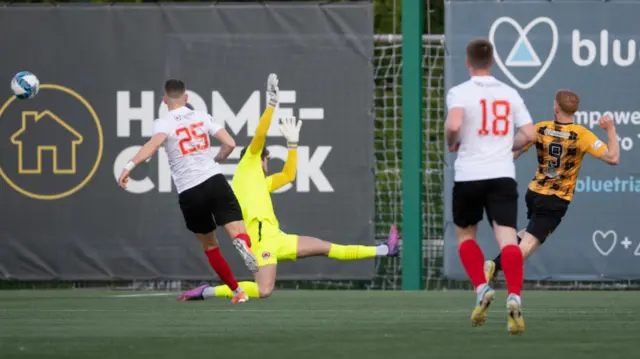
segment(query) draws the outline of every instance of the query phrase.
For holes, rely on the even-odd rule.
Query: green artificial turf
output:
[[[640,331],[640,292],[528,292],[523,296],[526,331],[521,337],[509,337],[507,333],[504,307],[505,293],[500,291],[490,311],[488,322],[481,328],[472,328],[469,319],[474,297],[471,292],[281,291],[266,299],[233,306],[224,298],[195,302],[175,302],[175,293],[130,292],[77,290],[29,291],[0,291],[0,358],[56,358],[117,359],[144,358],[240,358],[363,359],[448,358],[537,359],[570,358],[591,359],[636,357]],[[153,294],[157,296],[127,297],[133,294]]]

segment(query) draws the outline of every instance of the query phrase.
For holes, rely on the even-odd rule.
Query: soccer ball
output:
[[[16,74],[13,78],[11,82],[11,88],[16,97],[21,100],[26,99],[30,99],[34,97],[38,93],[39,89],[40,83],[38,79],[32,72],[23,71]]]

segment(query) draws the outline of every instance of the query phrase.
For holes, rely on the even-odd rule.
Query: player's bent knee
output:
[[[525,259],[535,252],[542,242],[533,234],[526,232],[520,244],[519,245],[522,251],[523,255]]]
[[[270,285],[266,286],[259,286],[259,294],[260,298],[265,298],[269,297],[272,293],[274,289],[274,287],[273,285]]]
[[[259,298],[265,298],[271,295],[273,291],[275,286],[276,276],[276,272],[277,264],[267,264],[262,266],[261,266],[259,271],[255,275],[255,281],[257,285],[258,292]]]

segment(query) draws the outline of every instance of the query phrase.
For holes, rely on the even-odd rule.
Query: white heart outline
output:
[[[539,17],[531,21],[524,29],[511,17],[503,16],[494,21],[489,32],[489,41],[494,45],[494,56],[496,64],[498,65],[503,72],[515,85],[524,90],[531,88],[537,83],[546,72],[554,59],[558,45],[558,31],[556,25],[553,20],[547,17]],[[529,31],[539,24],[544,23],[548,25],[551,28],[553,37],[552,46],[548,56],[544,63],[538,72],[529,82],[525,83],[520,82],[509,70],[502,61],[497,51],[494,39],[497,28],[503,23],[507,23],[513,26],[520,36],[516,42],[516,45],[522,37],[526,38]]]
[[[600,230],[595,230],[592,236],[592,240],[595,247],[603,256],[607,256],[612,252],[614,248],[617,243],[617,233],[613,230],[609,230],[605,232],[604,232]],[[613,241],[611,246],[610,247],[607,251],[603,251],[599,245],[597,241],[597,235],[598,235],[602,236],[602,240],[603,239],[607,238],[611,233],[613,236]]]

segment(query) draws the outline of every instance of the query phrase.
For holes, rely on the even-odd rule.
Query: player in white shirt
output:
[[[518,334],[524,331],[520,295],[523,284],[523,255],[517,244],[517,202],[518,196],[513,151],[519,150],[534,140],[535,135],[531,117],[520,95],[514,89],[491,76],[490,71],[493,64],[493,46],[488,40],[474,40],[466,46],[466,61],[471,75],[471,79],[449,90],[447,97],[448,116],[446,123],[446,138],[450,152],[459,152],[455,164],[453,196],[453,216],[461,261],[476,290],[476,304],[471,316],[472,326],[478,326],[484,323],[489,306],[493,300],[495,293],[488,285],[483,271],[484,255],[475,240],[477,233],[477,225],[482,219],[484,210],[494,230],[495,236],[501,249],[502,265],[508,288],[507,308],[508,314],[508,333]]]
[[[214,123],[211,117],[206,112],[190,110],[187,106],[187,98],[185,85],[181,80],[166,80],[164,100],[170,110],[154,123],[153,136],[140,150],[124,168],[118,182],[125,189],[132,168],[150,158],[163,144],[169,160],[171,173],[179,195],[179,202],[187,227],[201,243],[211,266],[225,284],[233,290],[232,304],[249,300],[247,294],[240,288],[220,250],[218,242],[214,232],[217,226],[223,226],[249,269],[253,272],[258,271],[257,260],[250,249],[251,243],[244,224],[241,209],[231,187],[222,173],[219,162],[225,160],[235,147],[235,141],[224,128]],[[210,135],[222,143],[220,150],[214,159],[210,146]],[[186,300],[180,296],[179,300]]]

